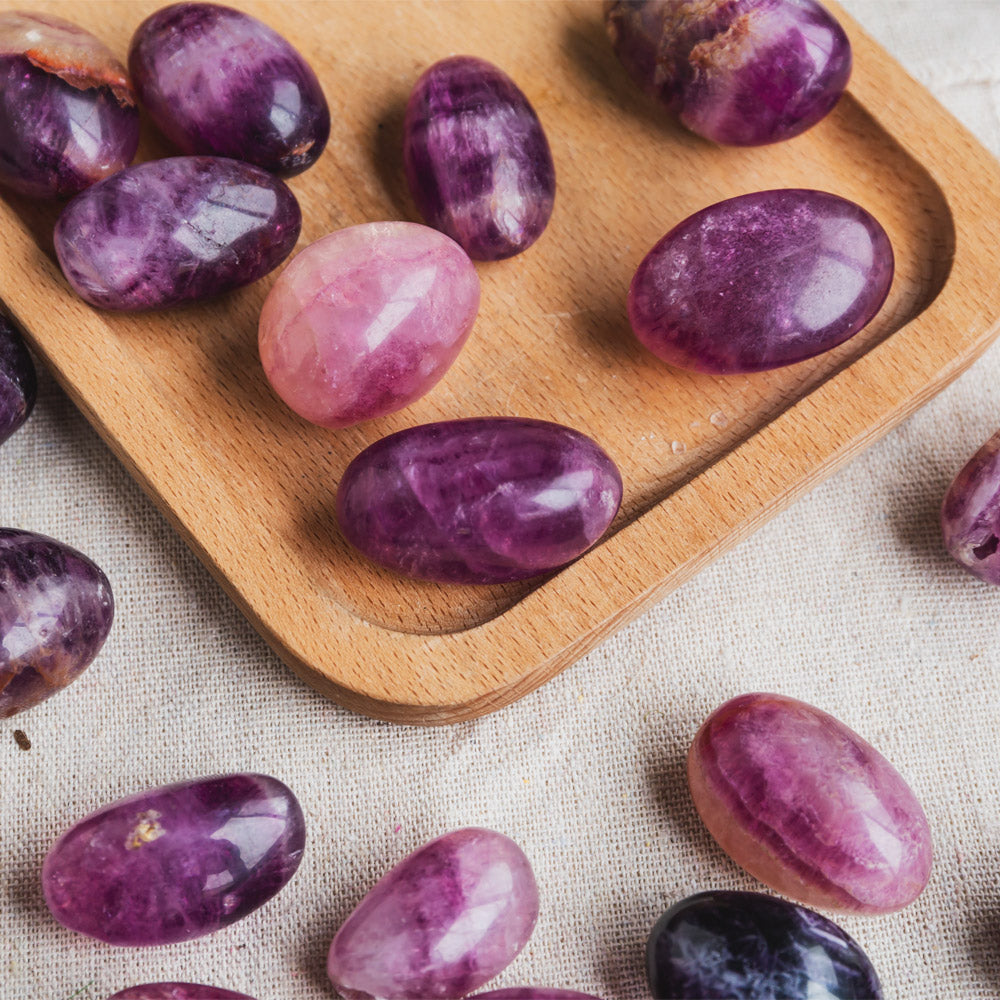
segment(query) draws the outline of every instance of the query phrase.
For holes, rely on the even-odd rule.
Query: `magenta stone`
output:
[[[945,495],[941,518],[945,546],[950,554],[969,571],[989,583],[1000,584],[1000,461],[1000,431],[986,442],[959,473]]]
[[[37,395],[37,377],[35,368],[18,326],[0,312],[0,445],[24,424],[33,409]]]
[[[264,304],[259,323],[259,351],[264,370],[275,391],[289,407],[305,419],[327,427],[345,427],[399,410],[423,396],[441,379],[464,345],[477,315],[480,296],[480,281],[468,256],[453,240],[426,226],[403,222],[379,222],[349,227],[322,238],[298,254],[275,283]]]
[[[595,996],[574,991],[542,987],[514,987],[477,994],[468,1000],[601,1000]]]
[[[720,202],[689,217],[664,236],[643,260],[635,274],[628,295],[629,318],[637,338],[656,355],[676,367],[715,374],[747,373],[775,368],[808,359],[849,339],[875,316],[888,294],[894,271],[893,249],[882,226],[863,208],[838,196],[816,191],[791,189],[759,192]]]
[[[497,260],[519,254],[538,239],[551,217],[555,194],[555,173],[549,146],[538,117],[523,93],[501,69],[481,59],[457,55],[434,64],[419,78],[408,101],[404,127],[404,164],[411,193],[426,222],[456,240],[476,260]]]
[[[433,423],[407,429],[375,442],[353,460],[344,473],[337,496],[337,518],[346,539],[370,559],[408,576],[445,582],[486,584],[516,580],[553,570],[580,556],[601,537],[617,512],[622,496],[622,479],[612,459],[591,439],[563,425],[528,419],[494,417]]]
[[[305,825],[301,807],[292,792],[277,779],[257,774],[234,774],[186,781],[143,792],[101,808],[72,827],[55,842],[44,862],[42,876],[45,899],[54,917],[69,928],[111,944],[131,946],[161,945],[190,940],[221,929],[249,914],[275,895],[294,875],[304,850]]]
[[[108,1000],[254,1000],[247,995],[215,987],[184,983],[156,983],[132,987],[115,994]]]
[[[333,938],[328,959],[328,974],[344,1000],[448,1000],[463,997],[502,971],[516,957],[530,937],[538,915],[538,892],[530,863],[517,844],[505,836],[487,829],[466,828],[438,837],[404,859],[372,888]]]
[[[809,906],[864,913],[886,913],[906,906],[918,896],[928,881],[932,860],[932,844],[927,820],[916,798],[893,766],[869,744],[829,714],[797,700],[773,694],[749,694],[732,699],[713,712],[700,728],[688,755],[689,784],[696,808],[711,833],[733,860],[770,887]]]
[[[831,14],[815,0],[615,0],[605,3],[605,22],[615,51],[631,77],[649,95],[665,104],[691,130],[722,145],[753,146],[789,139],[808,129],[832,110],[848,83],[852,62],[851,46],[845,32]]]

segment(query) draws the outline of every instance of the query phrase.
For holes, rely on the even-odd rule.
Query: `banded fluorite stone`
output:
[[[770,887],[809,906],[864,913],[889,913],[911,903],[925,887],[931,871],[932,847],[929,827],[921,806],[901,776],[878,751],[834,717],[801,701],[774,694],[747,694],[728,701],[709,716],[697,734],[688,754],[688,778],[695,806],[710,833],[733,860]]]
[[[184,983],[156,983],[131,987],[113,995],[109,1000],[254,1000],[247,995],[216,987]]]
[[[532,933],[538,914],[539,895],[530,863],[518,845],[502,834],[479,828],[462,828],[425,844],[398,864],[372,888],[336,934],[329,950],[328,973],[334,986],[345,1000],[450,1000],[463,997],[502,971],[520,952]]]
[[[819,914],[786,901],[757,893],[714,891],[693,895],[668,909],[653,928],[647,946],[647,969],[652,996],[658,1000],[824,1000],[882,1000],[881,986],[873,966],[858,944],[837,925]]]
[[[947,550],[962,566],[981,579],[993,584],[1000,584],[1000,480],[1000,431],[991,437],[973,456],[954,479],[944,498],[941,516],[944,543]]]
[[[102,808],[75,824],[55,842],[44,860],[42,878],[45,900],[54,917],[68,928],[117,946],[161,945],[194,939],[232,924],[267,902],[291,879],[301,861],[305,840],[305,824],[301,807],[292,792],[277,779],[257,774],[231,774],[181,782],[132,795]]]
[[[468,1000],[601,1000],[593,995],[569,990],[543,987],[514,987],[476,994]]]
[[[0,445],[24,424],[33,409],[37,395],[37,377],[34,365],[18,327],[2,313],[0,313]]]

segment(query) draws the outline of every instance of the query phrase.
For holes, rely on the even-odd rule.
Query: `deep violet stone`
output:
[[[808,129],[832,110],[847,85],[852,65],[851,47],[845,32],[831,14],[815,0],[615,0],[605,3],[605,21],[613,47],[630,76],[650,96],[664,103],[690,130],[722,145],[753,146],[789,139]]]
[[[0,719],[33,707],[74,681],[98,654],[111,628],[114,608],[111,588],[105,575],[89,558],[69,546],[42,535],[10,528],[0,528]]]
[[[156,983],[131,987],[113,995],[109,1000],[254,1000],[245,994],[210,986],[184,983]]]
[[[134,95],[124,67],[116,60],[110,50],[92,34],[63,19],[48,14],[0,11],[0,183],[27,197],[46,198],[70,196],[130,164],[139,142],[139,120]]]
[[[226,6],[208,3],[179,3],[159,9],[141,24],[133,37],[129,54],[129,69],[141,102],[159,129],[184,153],[232,157],[287,176],[301,172],[317,160],[325,147],[330,131],[330,113],[317,77],[303,58],[282,36],[254,17]]]
[[[328,974],[344,1000],[451,1000],[465,996],[502,971],[524,947],[534,928],[539,908],[538,892],[530,863],[518,845],[504,835],[486,829],[468,828],[451,832],[424,845],[395,866],[369,892],[335,935],[328,956]]]
[[[337,497],[337,517],[345,537],[368,558],[408,576],[445,582],[486,584],[515,580],[554,570],[582,554],[602,536],[617,511],[622,497],[622,478],[610,457],[590,438],[562,425],[529,419],[493,417],[433,423],[406,429],[375,442],[352,461],[342,477]]]
[[[574,991],[542,987],[515,987],[476,994],[468,1000],[601,1000],[595,996]]]
[[[277,267],[293,249],[300,231],[301,215],[296,198],[282,181],[258,167],[228,159],[209,157],[179,157],[144,163],[127,169],[78,195],[64,210],[55,228],[55,249],[65,276],[76,292],[91,304],[102,308],[131,311],[163,308],[210,297],[253,282]]]
[[[982,446],[958,474],[945,495],[941,516],[944,542],[947,550],[958,562],[972,573],[989,583],[1000,584],[1000,469],[1000,431]]]
[[[538,239],[551,217],[555,194],[555,172],[548,141],[533,107],[510,77],[488,61],[457,55],[434,64],[420,77],[409,98],[404,122],[404,164],[410,191],[426,222],[456,240],[474,260],[497,260],[519,254]]]
[[[11,320],[0,313],[0,445],[25,423],[33,408],[37,394],[37,377],[35,367],[18,328]]]
[[[651,993],[656,1000],[815,1000],[881,1000],[882,992],[875,970],[858,944],[834,923],[815,912],[780,899],[756,893],[714,891],[694,895],[670,907],[653,928],[647,947],[647,965]]]
[[[901,776],[877,750],[832,716],[803,702],[775,694],[748,694],[729,700],[708,717],[697,734],[688,754],[688,775],[693,802],[711,834],[736,863],[774,889],[809,906],[865,913],[882,913],[896,910],[912,902],[925,887],[931,871],[932,845],[928,824],[921,806]]]
[[[753,193],[718,203],[689,217],[664,236],[642,261],[631,283],[628,299],[629,320],[638,339],[655,354],[676,367],[718,374],[746,373],[775,368],[808,359],[849,339],[870,321],[885,301],[893,278],[894,260],[891,244],[882,226],[863,208],[835,195],[809,190],[786,189]]]
[[[119,946],[161,945],[194,939],[232,924],[265,903],[291,879],[301,860],[306,835],[302,809],[292,792],[277,779],[259,774],[231,774],[182,782],[142,792],[103,807],[74,825],[56,841],[43,862],[42,879],[45,899],[54,917],[71,929]]]

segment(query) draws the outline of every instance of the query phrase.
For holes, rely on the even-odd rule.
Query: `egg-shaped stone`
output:
[[[189,780],[142,792],[105,806],[75,824],[55,842],[43,862],[42,879],[45,900],[54,917],[70,929],[117,946],[163,945],[194,939],[234,923],[268,901],[291,879],[301,861],[305,840],[305,824],[301,807],[290,789],[273,777],[242,773]]]
[[[484,993],[477,993],[468,1000],[601,1000],[593,995],[570,990],[542,987],[512,987]]]
[[[695,806],[710,833],[737,864],[774,889],[809,906],[864,913],[889,913],[911,903],[926,886],[932,866],[932,843],[927,819],[916,797],[893,766],[865,740],[827,713],[795,699],[773,694],[747,694],[728,701],[708,717],[697,734],[688,754],[688,778]]]
[[[507,74],[484,59],[456,55],[434,64],[418,79],[407,104],[404,125],[404,165],[410,191],[426,222],[456,240],[474,260],[498,260],[518,254],[535,242],[548,224],[555,198],[555,171],[549,145],[541,124],[528,99]]]
[[[113,995],[109,1000],[254,1000],[247,995],[216,987],[185,983],[155,983],[131,987]]]
[[[941,516],[944,543],[947,550],[962,566],[981,579],[993,584],[1000,584],[1000,431],[991,437],[973,456],[958,474],[948,489],[943,502]]]
[[[37,395],[37,376],[34,364],[24,342],[20,330],[15,323],[0,312],[0,445],[24,424],[33,409]]]
[[[690,216],[665,235],[638,266],[628,294],[628,316],[637,338],[654,354],[678,368],[718,374],[746,373],[776,368],[811,358],[851,338],[873,318],[887,297],[894,273],[894,256],[887,234],[875,218],[857,204],[832,194],[812,190],[784,189],[752,193],[720,202]]]
[[[375,442],[353,460],[342,477],[337,496],[337,518],[345,537],[368,558],[407,576],[444,582],[485,584],[516,580],[553,570],[580,556],[603,535],[619,508],[623,485],[615,463],[591,438],[563,425],[530,419],[490,417],[433,423],[409,428]]]
[[[463,997],[502,971],[520,952],[532,933],[539,911],[538,891],[530,863],[520,847],[508,837],[488,829],[462,828],[423,845],[393,868],[371,889],[335,935],[328,954],[328,974],[343,1000],[448,1000]]]

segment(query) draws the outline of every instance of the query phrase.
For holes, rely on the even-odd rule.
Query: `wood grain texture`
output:
[[[543,683],[875,440],[952,380],[983,351],[998,330],[1000,255],[988,221],[1000,215],[1000,167],[967,132],[839,9],[855,48],[855,70],[849,92],[828,119],[791,143],[757,149],[719,149],[679,129],[631,85],[605,41],[599,3],[265,2],[236,3],[285,33],[315,67],[330,101],[334,124],[329,148],[314,169],[290,181],[305,212],[301,247],[338,227],[378,219],[417,219],[400,166],[402,111],[411,86],[425,67],[448,54],[469,53],[494,61],[514,77],[535,106],[552,144],[559,188],[553,221],[539,242],[519,258],[479,266],[484,302],[469,344],[438,388],[404,412],[340,432],[308,426],[272,396],[256,356],[256,319],[272,279],[210,303],[163,313],[125,316],[96,312],[72,295],[51,256],[51,231],[58,210],[0,197],[1,296],[73,399],[286,664],[334,700],[369,715],[410,723],[448,723],[498,709]],[[613,532],[593,552],[547,580],[496,587],[450,587],[404,580],[368,563],[345,545],[332,514],[339,474],[359,450],[386,433],[431,420],[488,414],[538,417],[571,425],[597,439],[619,464],[627,489]],[[693,211],[734,194],[775,187],[818,187],[860,202],[886,226],[897,255],[897,276],[887,304],[867,330],[829,354],[781,371],[717,378],[675,371],[642,350],[629,332],[624,297],[635,266],[661,235]],[[131,32],[158,5],[144,0],[40,0],[35,5],[88,26],[124,58]],[[169,148],[147,128],[139,158],[169,155]]]

